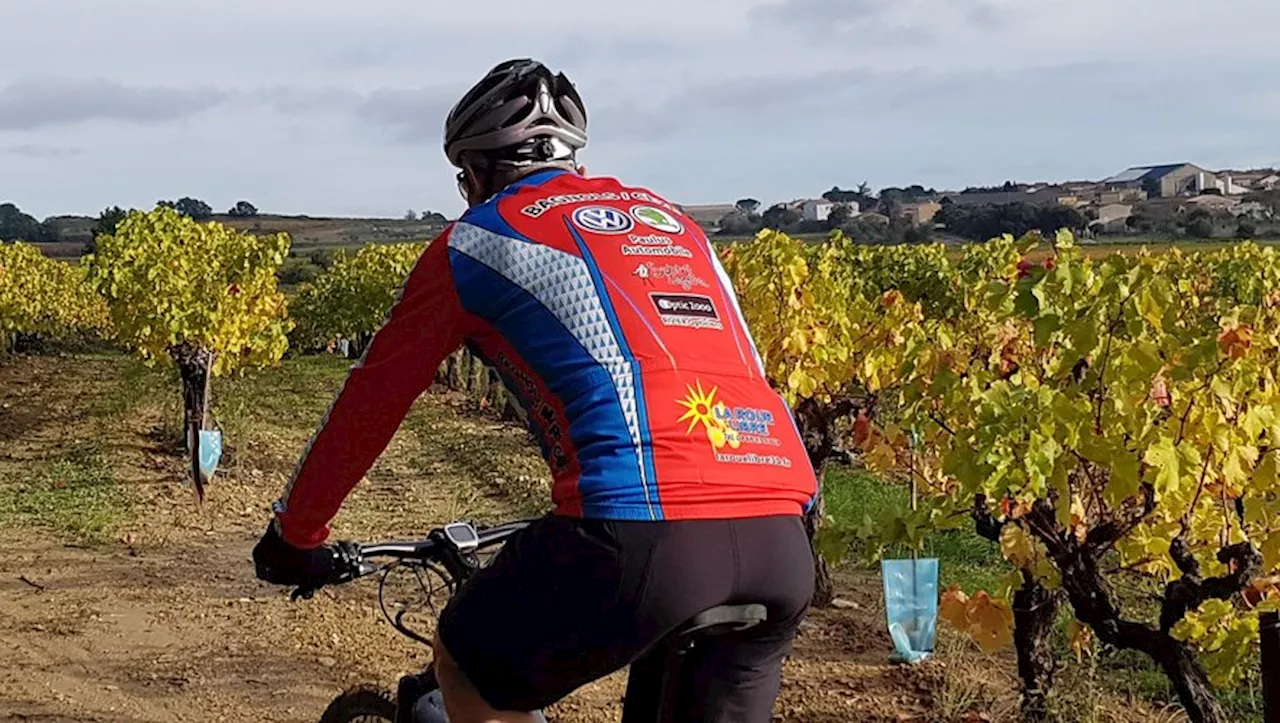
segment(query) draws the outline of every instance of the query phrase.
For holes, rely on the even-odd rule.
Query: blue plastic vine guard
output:
[[[938,610],[938,559],[915,559],[882,560],[882,573],[884,585],[887,622],[894,647],[892,660],[914,664],[925,660],[934,651]]]
[[[203,483],[208,482],[214,475],[223,450],[222,439],[222,434],[220,430],[199,430],[199,437],[198,460]]]

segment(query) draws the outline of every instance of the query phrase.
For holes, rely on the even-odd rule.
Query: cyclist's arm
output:
[[[448,257],[448,229],[428,247],[410,273],[388,319],[374,336],[362,360],[354,366],[303,456],[275,510],[283,539],[297,547],[310,548],[322,544],[329,534],[328,524],[351,491],[385,449],[417,397],[431,385],[441,361],[461,345],[463,313],[453,281]]]

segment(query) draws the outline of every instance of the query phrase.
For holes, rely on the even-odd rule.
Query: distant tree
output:
[[[753,234],[760,229],[760,217],[750,215],[740,209],[735,209],[720,219],[718,223],[718,234],[729,236],[743,236]]]
[[[831,211],[828,217],[827,221],[829,229],[834,229],[841,228],[846,224],[854,217],[851,209],[848,205],[842,204],[837,204]]]
[[[1243,200],[1247,202],[1255,201],[1260,203],[1272,210],[1280,208],[1280,187],[1269,191],[1254,191],[1249,193],[1244,196]]]
[[[909,244],[918,244],[929,243],[932,239],[932,227],[928,224],[918,226],[914,225],[908,226],[905,230],[903,236],[903,242]]]
[[[1018,185],[1011,181],[1006,181],[1004,184],[996,186],[974,186],[968,187],[961,191],[961,194],[994,193],[1014,191],[1018,189]]]
[[[206,202],[190,197],[184,197],[175,202],[163,200],[157,202],[157,207],[173,209],[184,215],[197,221],[206,220],[212,217],[213,213],[212,209]]]
[[[918,183],[907,187],[886,187],[880,191],[879,196],[882,200],[890,194],[902,202],[908,202],[923,198],[931,198],[937,195],[937,191],[931,188],[927,189]]]
[[[95,253],[97,249],[97,237],[104,235],[114,235],[119,224],[127,217],[127,212],[118,206],[113,206],[103,210],[96,219],[91,231],[91,238],[84,244],[83,254]]]
[[[237,202],[233,207],[228,210],[227,215],[233,217],[250,217],[257,216],[259,212],[257,208],[251,203],[243,200]]]
[[[447,217],[438,212],[427,210],[421,213],[421,222],[442,225],[449,223]]]
[[[823,199],[836,203],[857,202],[861,209],[868,210],[875,208],[876,204],[876,197],[868,183],[864,181],[854,190],[847,190],[834,186],[822,195]]]
[[[345,255],[341,249],[325,248],[312,250],[308,257],[311,263],[323,270],[327,270],[340,258]]]
[[[277,274],[280,284],[295,285],[313,282],[321,272],[320,267],[303,259],[294,258],[286,261],[280,268]]]
[[[802,220],[802,215],[800,211],[780,203],[772,206],[763,213],[761,219],[763,227],[780,230],[786,229],[796,224]]]
[[[899,218],[903,214],[902,207],[903,199],[900,189],[885,189],[880,192],[878,200],[877,209],[880,213],[892,220]]]
[[[94,236],[105,234],[111,235],[115,233],[118,226],[127,216],[127,212],[119,206],[113,206],[103,210],[98,216],[92,229]]]
[[[855,242],[868,245],[877,245],[886,243],[888,239],[888,226],[881,221],[865,215],[861,215],[853,218],[848,222],[841,226],[841,230]]]
[[[1186,232],[1188,236],[1204,239],[1212,238],[1214,230],[1214,225],[1211,217],[1207,213],[1201,216],[1193,216],[1186,226]]]
[[[1073,207],[1062,205],[1039,206],[1039,217],[1037,221],[1037,227],[1047,236],[1054,234],[1060,229],[1065,228],[1072,231],[1077,232],[1087,227],[1088,220],[1084,213]]]
[[[408,221],[416,221],[418,218],[417,212],[411,209],[404,214],[404,219]]]
[[[858,190],[846,190],[842,189],[837,186],[833,186],[829,191],[822,193],[822,198],[833,203],[858,201],[860,194]]]
[[[22,240],[30,242],[38,242],[54,240],[56,235],[49,224],[43,223],[23,212],[13,203],[0,204],[0,240]]]
[[[1006,204],[988,204],[974,205],[944,204],[935,219],[953,233],[962,237],[974,240],[986,240],[1006,233],[1019,237],[1032,230],[1038,230],[1048,235],[1062,228],[1078,231],[1086,227],[1088,221],[1080,211],[1066,206],[1042,206],[1019,202]]]
[[[735,207],[748,216],[755,215],[758,211],[761,204],[759,200],[752,198],[743,198],[735,202]]]
[[[1207,209],[1197,206],[1189,211],[1186,218],[1188,223],[1203,219],[1211,219],[1211,214]]]

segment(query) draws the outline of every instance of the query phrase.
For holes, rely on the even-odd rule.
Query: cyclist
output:
[[[789,410],[769,384],[727,276],[704,235],[678,208],[654,192],[605,177],[586,177],[576,154],[587,142],[585,108],[571,81],[530,59],[501,62],[460,100],[446,119],[444,149],[469,209],[424,250],[383,326],[349,376],[303,455],[253,556],[260,579],[288,585],[324,583],[335,561],[327,524],[390,440],[416,398],[431,385],[440,362],[463,343],[496,369],[525,409],[551,472],[554,510],[517,535],[442,611],[436,641],[436,672],[451,721],[524,721],[581,686],[626,666],[673,629],[704,609],[723,604],[762,603],[769,617],[743,640],[725,644],[695,675],[701,710],[685,712],[688,720],[768,722],[780,685],[780,668],[813,591],[813,565],[801,517],[816,496],[816,478]]]

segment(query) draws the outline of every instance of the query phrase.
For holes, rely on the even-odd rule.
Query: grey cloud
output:
[[[348,110],[359,107],[364,100],[364,95],[351,89],[278,86],[274,86],[248,91],[242,91],[236,94],[238,99],[254,104],[265,106],[285,114],[290,114],[307,111],[334,110]]]
[[[57,146],[38,144],[18,144],[8,146],[3,149],[6,154],[35,159],[49,159],[66,158],[80,155],[84,153],[84,149],[76,147]]]
[[[441,120],[459,89],[380,89],[368,93],[341,87],[314,87],[279,85],[248,89],[206,88],[131,87],[110,80],[26,79],[0,90],[0,130],[31,131],[97,120],[111,120],[136,124],[159,124],[178,120],[222,106],[232,105],[268,108],[286,116],[319,111],[352,115],[389,130],[398,141],[415,142],[438,133]]]
[[[781,3],[756,7],[751,11],[751,20],[760,28],[781,26],[799,31],[808,36],[826,38],[857,31],[862,39],[886,42],[917,40],[922,41],[931,37],[930,31],[920,25],[905,25],[891,21],[890,14],[895,4],[894,0],[785,0]]]
[[[691,43],[687,44],[650,36],[639,39],[627,36],[617,37],[600,37],[575,32],[558,48],[548,53],[546,62],[569,66],[584,66],[590,63],[606,61],[624,66],[630,64],[643,64],[656,59],[672,59],[688,54],[695,46]]]
[[[857,127],[895,128],[894,133],[946,131],[953,138],[960,127],[989,132],[1005,127],[1028,138],[1051,131],[1072,136],[1095,135],[1102,120],[1128,129],[1151,124],[1144,114],[1167,98],[1194,95],[1198,102],[1184,105],[1176,116],[1160,115],[1161,132],[1174,134],[1213,128],[1222,122],[1224,109],[1230,108],[1233,125],[1275,122],[1280,114],[1280,99],[1270,99],[1265,70],[1232,68],[1232,73],[1205,64],[1151,65],[1098,61],[998,71],[946,73],[917,70],[899,71],[843,70],[802,75],[747,78],[687,88],[647,106],[618,105],[600,111],[612,130],[625,140],[653,143],[687,133],[746,134],[769,140],[781,130],[791,136],[829,137],[825,133],[846,133]]]
[[[901,0],[784,0],[780,3],[758,6],[752,10],[751,18],[759,30],[780,25],[814,38],[831,39],[839,36],[856,35],[860,44],[895,44],[931,41],[956,18],[964,24],[989,28],[1007,23],[1013,10],[995,0],[930,0],[916,3],[906,3]]]
[[[381,89],[368,94],[357,108],[357,115],[364,120],[389,131],[394,139],[400,142],[414,144],[439,141],[444,118],[459,96],[465,89],[432,87],[414,90]]]
[[[69,125],[96,120],[110,120],[137,123],[158,123],[176,120],[210,109],[226,101],[229,94],[217,88],[131,87],[109,80],[98,79],[38,78],[16,82],[0,91],[0,130],[28,130]]]
[[[686,87],[664,98],[653,98],[643,105],[633,101],[603,106],[591,123],[617,139],[651,143],[665,140],[687,130],[697,129],[717,134],[733,129],[754,126],[792,128],[802,119],[812,119],[855,93],[881,85],[884,77],[860,71],[825,71],[816,74],[729,79],[716,83]]]
[[[356,70],[376,67],[387,62],[391,55],[385,47],[376,47],[369,45],[363,45],[340,50],[323,57],[322,63],[324,67],[335,70]]]

